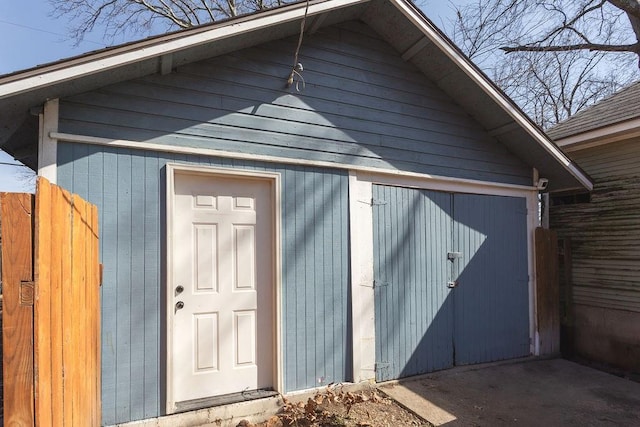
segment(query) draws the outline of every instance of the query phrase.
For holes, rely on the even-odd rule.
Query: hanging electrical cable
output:
[[[303,39],[304,32],[309,6],[310,0],[307,0],[303,19],[301,23],[300,32],[297,46],[295,51],[293,65],[291,72],[287,80],[287,88],[291,87],[295,80],[296,86],[296,91],[300,92],[300,82],[303,91],[306,85],[305,81],[302,75],[304,69],[302,64],[298,62],[299,53]]]

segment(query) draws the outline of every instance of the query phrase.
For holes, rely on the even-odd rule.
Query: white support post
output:
[[[38,175],[48,179],[52,184],[57,184],[57,140],[49,135],[58,131],[59,111],[59,99],[53,99],[45,102],[44,106],[43,113],[39,115],[39,133],[38,156]]]
[[[537,275],[536,268],[535,237],[535,231],[539,224],[539,208],[538,195],[537,191],[531,191],[527,197],[528,226],[528,230],[527,234],[528,238],[529,266],[529,300],[530,350],[531,354],[538,356],[540,352],[540,339],[538,330],[537,313],[537,302],[536,297],[537,293],[536,286],[536,279]]]
[[[351,274],[353,338],[353,368],[354,382],[375,380],[375,313],[373,279],[373,217],[371,205],[372,193],[372,183],[367,181],[359,181],[355,171],[351,171],[349,178],[349,199],[351,255],[351,261],[352,269]]]

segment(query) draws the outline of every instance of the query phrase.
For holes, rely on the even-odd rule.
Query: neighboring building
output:
[[[550,212],[550,226],[558,232],[560,239],[571,239],[571,279],[566,323],[569,328],[569,342],[577,356],[635,373],[640,372],[640,82],[628,87],[551,129],[548,133],[578,165],[586,171],[595,182],[592,193],[560,193],[553,197]]]
[[[143,419],[211,404],[214,398],[257,389],[273,389],[285,393],[337,382],[392,379],[460,365],[538,354],[533,233],[538,221],[538,178],[547,178],[550,190],[591,189],[591,181],[408,0],[330,0],[311,1],[300,55],[305,85],[287,87],[306,4],[300,3],[100,51],[0,78],[0,145],[38,170],[40,174],[98,205],[100,216],[101,259],[104,265],[102,292],[102,421],[107,424]]]

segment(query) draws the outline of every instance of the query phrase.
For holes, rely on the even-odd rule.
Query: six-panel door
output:
[[[175,184],[173,229],[173,288],[170,292],[173,326],[171,355],[172,389],[174,402],[181,402],[238,392],[273,387],[273,334],[274,330],[273,299],[273,206],[271,182],[267,180],[175,172]]]

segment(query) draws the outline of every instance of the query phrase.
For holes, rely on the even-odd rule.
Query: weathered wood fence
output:
[[[540,339],[540,354],[547,355],[560,353],[560,301],[558,243],[557,233],[552,230],[541,228],[536,228],[535,233],[536,275],[536,303],[538,328]]]
[[[101,419],[100,396],[100,303],[99,298],[100,268],[98,254],[98,224],[96,207],[39,177],[35,196],[30,194],[0,193],[0,206],[2,245],[3,312],[2,333],[3,340],[4,416],[5,425],[30,426],[99,426]]]

